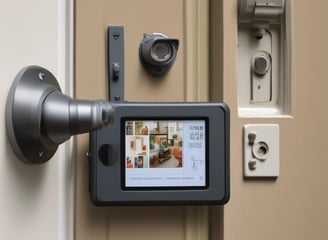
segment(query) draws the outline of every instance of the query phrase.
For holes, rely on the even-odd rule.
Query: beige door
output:
[[[138,1],[124,0],[98,0],[94,1],[82,0],[76,2],[76,53],[75,57],[76,69],[76,98],[107,99],[106,42],[106,30],[109,25],[124,25],[125,51],[125,99],[129,101],[146,101],[150,102],[171,101],[206,101],[208,97],[208,49],[208,2],[203,0],[195,1],[173,0],[162,1],[146,0]],[[101,240],[114,239],[122,240],[131,239],[168,239],[172,240],[191,239],[207,239],[207,207],[96,207],[91,203],[88,191],[88,167],[86,157],[88,149],[88,135],[77,138],[77,181],[76,204],[76,239],[81,240],[97,239]],[[171,70],[165,77],[159,78],[152,77],[145,72],[139,61],[138,52],[139,45],[144,33],[152,33],[159,32],[180,39],[180,44],[177,59]]]
[[[317,0],[313,1],[301,0],[291,1],[292,5],[291,21],[292,37],[291,108],[291,116],[286,118],[242,118],[238,116],[237,107],[237,33],[236,29],[237,21],[237,0],[226,0],[222,1],[213,1],[212,14],[213,51],[212,72],[212,99],[218,100],[222,99],[230,106],[231,112],[231,199],[224,209],[224,240],[251,240],[324,239],[328,239],[328,230],[327,226],[328,216],[328,176],[327,171],[328,167],[327,154],[326,150],[328,146],[328,106],[328,83],[327,79],[328,73],[327,63],[328,47],[327,12],[328,2],[324,0]],[[275,180],[248,180],[243,179],[242,144],[242,125],[251,123],[278,123],[280,127],[280,176]],[[223,87],[218,83],[216,79],[223,79]]]

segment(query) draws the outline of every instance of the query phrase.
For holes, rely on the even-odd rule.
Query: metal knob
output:
[[[252,68],[255,73],[261,76],[264,76],[271,68],[271,58],[270,54],[264,51],[260,51],[262,52],[255,53],[257,54],[254,56]]]
[[[15,153],[19,159],[28,164],[37,164],[46,162],[53,156],[59,145],[67,140],[73,135],[84,133],[105,127],[113,121],[113,111],[111,103],[106,101],[100,100],[95,101],[74,99],[61,93],[61,90],[55,77],[47,70],[38,66],[30,66],[22,69],[16,77],[12,85],[7,98],[6,109],[6,124],[7,132],[10,142]]]

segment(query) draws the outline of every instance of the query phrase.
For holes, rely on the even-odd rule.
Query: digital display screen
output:
[[[207,184],[206,168],[207,164],[206,150],[207,144],[207,123],[206,119],[188,120],[131,120],[124,120],[123,123],[125,133],[123,147],[123,177],[124,181],[123,188],[162,188],[188,187],[195,188],[205,188]]]

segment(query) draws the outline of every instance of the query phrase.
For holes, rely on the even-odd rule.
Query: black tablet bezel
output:
[[[230,125],[229,109],[226,104],[222,103],[131,103],[124,102],[113,104],[114,116],[114,123],[103,129],[97,131],[91,132],[90,137],[89,165],[90,167],[90,193],[92,202],[96,205],[110,206],[121,205],[128,205],[132,206],[141,205],[195,205],[224,204],[229,200],[230,194],[229,151],[230,147],[230,141],[229,137]],[[125,138],[125,133],[122,129],[124,119],[148,119],[208,119],[207,136],[207,155],[208,163],[206,176],[207,180],[206,188],[201,189],[196,187],[188,188],[144,188],[126,189],[122,188],[124,177],[122,170],[122,158],[123,147],[121,138]],[[99,154],[100,149],[106,149],[103,153]],[[101,159],[105,156],[105,160]]]

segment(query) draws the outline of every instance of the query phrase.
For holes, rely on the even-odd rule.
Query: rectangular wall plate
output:
[[[291,42],[291,0],[263,0],[253,1],[239,0],[238,25],[238,102],[238,116],[248,118],[257,117],[272,117],[289,116],[291,113]],[[260,57],[265,55],[268,57]],[[282,4],[280,6],[277,2]]]
[[[243,156],[244,160],[244,177],[278,177],[279,175],[279,133],[279,124],[249,124],[244,126],[243,142],[244,152]]]

